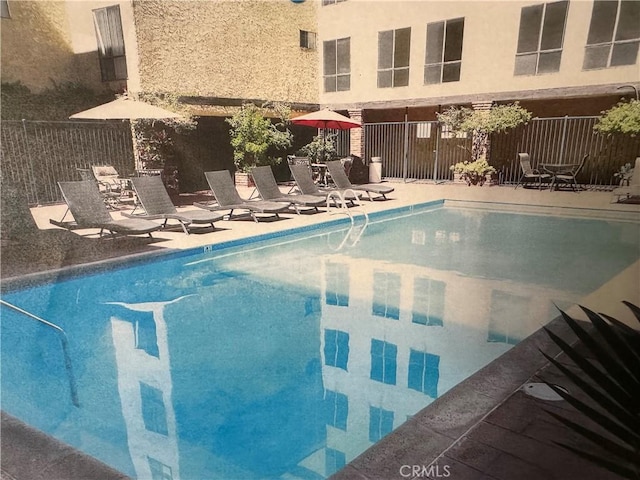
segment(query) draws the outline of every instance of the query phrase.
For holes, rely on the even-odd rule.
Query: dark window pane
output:
[[[403,29],[396,30],[395,35],[394,60],[394,68],[403,67],[409,67],[410,49],[411,28],[405,28]]]
[[[596,0],[593,6],[591,21],[587,43],[587,45],[608,42],[612,40],[617,11],[618,1]]]
[[[350,75],[341,75],[337,76],[337,81],[336,83],[337,91],[346,91],[350,90]]]
[[[616,40],[631,40],[640,38],[640,2],[637,0],[623,0],[621,3],[621,8],[618,26],[616,33]]]
[[[639,42],[634,42],[632,43],[618,44],[614,44],[613,49],[611,60],[611,66],[634,65],[636,62],[638,52]]]
[[[587,47],[585,51],[585,57],[583,67],[586,70],[591,69],[606,68],[610,49],[611,45],[604,45],[606,46],[591,47]]]
[[[437,23],[432,23],[427,25],[427,41],[426,62],[427,64],[438,63],[442,61],[443,42],[444,34],[444,22],[439,22]]]
[[[565,25],[566,14],[568,2],[565,1],[548,4],[546,8],[544,23],[542,34],[541,47],[542,50],[554,49],[562,47],[563,36]]]
[[[388,70],[384,71],[379,71],[378,74],[378,80],[377,84],[378,88],[387,88],[392,86],[392,72],[391,70]]]
[[[8,2],[7,0],[2,0],[0,3],[0,17],[3,18],[11,18],[10,15],[9,9]]]
[[[561,52],[560,51],[556,52],[551,52],[541,53],[538,64],[538,73],[549,73],[558,72],[560,68],[561,56]]]
[[[350,72],[350,39],[348,38],[337,40],[337,72],[342,74]]]
[[[324,75],[332,75],[336,73],[336,41],[334,40],[323,42],[323,48],[324,70]]]
[[[452,82],[460,80],[460,73],[461,63],[457,62],[455,63],[445,64],[443,68],[443,73],[442,82]]]
[[[393,62],[393,31],[386,31],[384,32],[379,32],[378,37],[378,69],[392,68]]]
[[[336,90],[336,77],[334,76],[324,77],[324,91],[327,92],[335,92]],[[338,305],[337,300],[333,297],[327,297],[327,304],[332,305]]]
[[[444,56],[444,60],[445,62],[461,60],[464,23],[464,19],[458,19],[447,22],[446,37]]]
[[[393,76],[393,86],[395,87],[404,86],[408,86],[409,80],[409,68],[395,69]]]
[[[521,55],[517,56],[515,62],[515,68],[514,75],[535,75],[536,71],[537,54],[533,53],[535,54]]]
[[[441,74],[442,64],[435,65],[430,65],[425,67],[425,79],[424,77],[425,84],[437,84],[441,82]]]
[[[537,51],[539,42],[540,27],[542,18],[543,8],[543,4],[523,8],[521,12],[519,35],[517,53],[523,53]]]

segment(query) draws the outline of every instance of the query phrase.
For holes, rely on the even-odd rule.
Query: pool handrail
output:
[[[68,340],[66,332],[59,326],[39,317],[4,300],[0,299],[0,304],[29,318],[54,329],[60,336],[63,353],[65,361],[65,368],[68,374],[70,391],[72,403],[77,407],[80,407],[78,398],[77,387],[72,365],[70,356],[68,350]]]

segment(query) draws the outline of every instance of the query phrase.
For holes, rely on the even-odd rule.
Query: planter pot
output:
[[[235,172],[234,176],[235,178],[235,185],[237,186],[250,187],[254,187],[255,185],[252,179],[248,173],[240,172]]]

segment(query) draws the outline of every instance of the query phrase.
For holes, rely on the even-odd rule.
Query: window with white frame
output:
[[[369,441],[375,443],[388,434],[393,430],[394,416],[394,412],[384,409],[380,407],[370,406],[369,413]]]
[[[587,41],[583,66],[583,70],[597,69],[636,64],[640,42],[640,3],[636,0],[594,0],[591,21]]]
[[[522,8],[521,12],[519,33],[514,74],[519,75],[534,75],[558,72],[560,67],[567,11],[569,1],[561,1],[552,3],[535,5]]]
[[[399,307],[400,303],[401,277],[397,274],[388,272],[374,272],[373,280],[374,282],[372,304],[372,315],[398,320],[399,319],[400,311]]]
[[[435,84],[459,81],[460,79],[464,24],[464,18],[458,18],[444,21],[431,23],[427,25],[427,34],[424,79],[424,84]]]
[[[300,47],[305,49],[316,50],[316,33],[308,31],[300,30]]]
[[[396,385],[397,357],[397,345],[381,340],[371,339],[371,358],[370,379],[392,385]]]
[[[323,42],[323,67],[324,91],[329,92],[346,91],[350,90],[350,38],[343,38],[341,39],[331,40]]]
[[[409,82],[409,73],[410,51],[411,27],[407,28],[378,32],[378,67],[377,84],[378,88],[384,88],[408,86]]]
[[[0,0],[0,18],[11,18],[8,4],[8,0]]]
[[[125,50],[122,26],[119,6],[117,5],[93,10],[94,22],[96,33],[102,78],[103,81],[123,80],[127,78],[127,72]]]

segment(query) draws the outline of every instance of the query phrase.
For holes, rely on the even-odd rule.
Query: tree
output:
[[[289,122],[290,110],[288,106],[282,104],[264,105],[260,107],[250,103],[244,104],[231,118],[225,120],[231,127],[230,133],[232,146],[234,151],[234,163],[237,169],[242,172],[247,172],[254,166],[277,164],[282,159],[269,156],[270,150],[290,147],[292,143],[292,135],[287,126]],[[267,118],[266,113],[270,113],[275,119]]]
[[[634,136],[640,133],[640,101],[635,99],[628,102],[620,102],[609,110],[601,112],[602,115],[594,127],[595,131],[599,133],[611,135],[612,134],[626,134]]]

